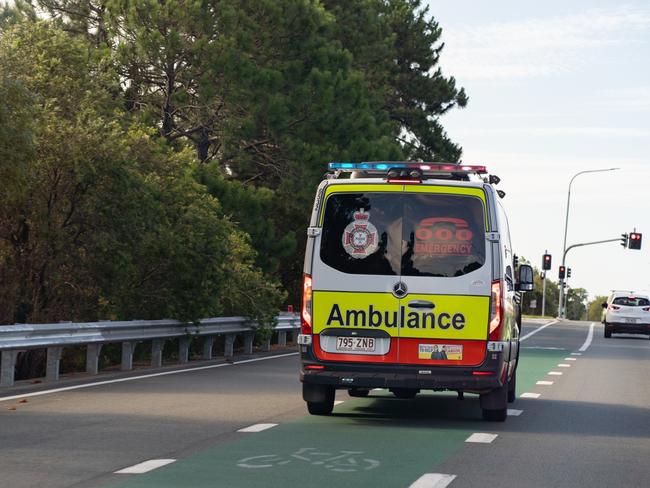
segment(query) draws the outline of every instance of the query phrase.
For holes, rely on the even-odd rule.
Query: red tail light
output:
[[[619,310],[620,308],[619,306],[611,305],[609,306],[609,310]]]
[[[650,307],[646,307],[641,309],[644,311],[649,312],[650,312]]]
[[[503,288],[500,280],[496,280],[492,283],[491,290],[490,314],[489,331],[489,341],[498,341],[502,339],[503,323],[503,295],[502,297]]]
[[[310,275],[305,274],[304,276],[302,300],[301,317],[301,334],[312,334],[312,279]]]

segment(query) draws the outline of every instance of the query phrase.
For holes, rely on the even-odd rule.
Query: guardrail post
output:
[[[244,338],[244,354],[248,355],[252,355],[253,349],[254,333],[252,332],[246,332]]]
[[[285,346],[286,346],[287,340],[287,332],[285,331],[278,331],[278,345]]]
[[[61,357],[63,348],[61,347],[47,347],[46,372],[46,381],[59,381],[60,361]]]
[[[189,362],[189,352],[190,338],[186,336],[179,337],[179,349],[178,354],[179,358],[179,362],[183,364]]]
[[[227,358],[232,358],[234,355],[234,343],[236,336],[235,334],[227,334],[225,337],[224,356]]]
[[[212,358],[212,352],[214,341],[214,336],[207,336],[204,338],[203,347],[203,351],[202,358],[205,360],[211,360]]]
[[[162,360],[165,341],[164,339],[154,339],[152,342],[151,363],[151,366],[155,368],[160,368],[162,365]]]
[[[102,348],[102,344],[88,344],[86,354],[86,372],[93,375],[97,375],[99,372],[99,358]]]
[[[260,347],[261,351],[266,352],[268,352],[270,349],[271,341],[271,337],[270,335],[262,341]]]
[[[128,371],[133,369],[133,356],[136,344],[136,342],[132,341],[122,342],[121,371]]]
[[[18,352],[11,350],[4,350],[1,352],[0,367],[0,386],[5,386],[9,387],[14,385],[15,373],[15,366]]]

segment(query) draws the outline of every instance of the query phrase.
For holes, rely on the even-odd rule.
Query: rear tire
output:
[[[335,393],[335,390],[332,388],[328,393],[328,397],[325,401],[319,402],[315,402],[307,401],[307,405],[308,411],[311,415],[331,415],[333,410]]]
[[[509,384],[507,383],[488,393],[480,395],[480,403],[482,410],[482,416],[484,420],[491,421],[497,421],[502,422],[506,420],[507,416],[507,405],[509,393]]]
[[[604,337],[607,338],[611,338],[611,334],[612,334],[611,328],[608,327],[606,323],[604,325]]]
[[[415,398],[415,397],[419,391],[419,390],[415,389],[401,388],[396,388],[394,389],[390,389],[390,390],[394,395],[396,397],[400,399],[411,399]]]
[[[490,410],[482,409],[482,416],[484,420],[489,421],[498,422],[502,422],[506,420],[507,416],[507,409]]]
[[[335,388],[331,386],[309,384],[303,383],[303,398],[306,402],[309,413],[313,415],[330,415],[332,412],[334,404],[335,392]]]
[[[368,389],[362,389],[352,388],[347,390],[350,397],[366,397],[370,394]]]

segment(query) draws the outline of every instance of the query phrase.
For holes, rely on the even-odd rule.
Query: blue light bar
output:
[[[487,170],[485,166],[466,165],[459,165],[446,163],[392,162],[360,162],[356,163],[346,162],[332,162],[328,164],[328,170],[352,171],[363,170],[386,171],[392,168],[403,169],[411,169],[413,168],[436,173],[466,173],[487,174]]]

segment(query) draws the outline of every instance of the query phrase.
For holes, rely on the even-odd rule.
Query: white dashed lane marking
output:
[[[465,442],[472,443],[491,443],[497,438],[498,434],[480,433],[474,433],[469,437],[467,438]]]
[[[507,411],[507,415],[510,416],[520,416],[523,412],[523,410],[513,409],[508,409]]]
[[[537,385],[541,385],[548,386],[553,385],[554,382],[552,381],[545,381],[541,380],[543,381],[537,381],[536,383]]]
[[[549,375],[556,376],[560,376],[564,374],[561,372],[555,371],[551,371],[547,374]]]
[[[409,488],[444,488],[448,486],[456,477],[456,475],[445,474],[437,473],[427,473],[422,476],[413,483],[411,484]]]
[[[334,403],[335,407],[337,405],[343,404],[345,402],[343,401],[335,401]]]
[[[557,365],[558,367],[567,368],[571,367],[571,365],[566,363],[561,363]]]
[[[269,429],[278,425],[279,424],[273,423],[262,423],[258,424],[255,424],[238,430],[237,432],[251,433],[260,432]]]
[[[538,393],[524,393],[519,397],[524,398],[538,398],[542,395]]]
[[[175,462],[175,459],[152,459],[120,470],[115,472],[117,474],[141,474],[149,472],[153,470],[169,464]]]
[[[571,355],[576,356],[580,356],[583,354],[581,353],[572,352]]]
[[[576,361],[577,359],[578,358],[571,357],[567,357],[563,359],[566,361]]]

